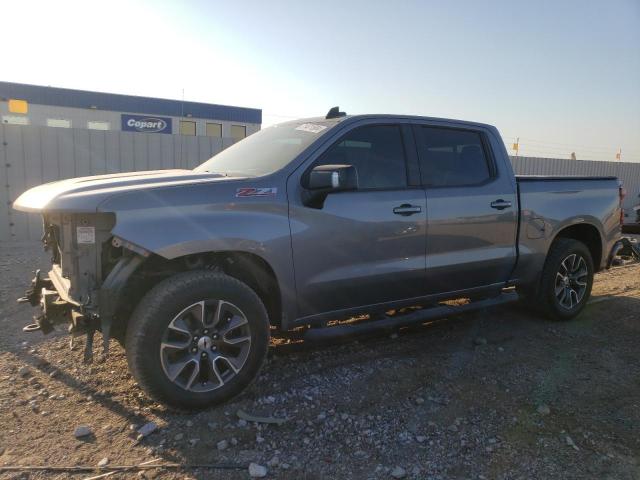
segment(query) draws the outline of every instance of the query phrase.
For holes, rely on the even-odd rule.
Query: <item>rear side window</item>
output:
[[[460,186],[481,184],[491,178],[491,172],[480,133],[471,131],[432,127],[420,127],[420,160],[422,181],[424,185],[441,187],[446,186]]]
[[[322,165],[343,164],[356,166],[358,175],[359,189],[390,189],[403,188],[407,186],[407,178],[405,156],[400,126],[394,125],[377,125],[357,128],[350,132],[327,150],[314,165]]]

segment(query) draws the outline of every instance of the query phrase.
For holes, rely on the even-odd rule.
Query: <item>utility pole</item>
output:
[[[619,148],[617,153],[616,154],[615,158],[620,161],[621,159],[621,148]]]

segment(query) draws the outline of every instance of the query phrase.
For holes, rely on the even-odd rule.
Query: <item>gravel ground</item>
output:
[[[40,333],[24,334],[20,328],[31,320],[32,309],[15,304],[36,267],[47,268],[47,259],[36,243],[0,245],[0,466],[19,465],[87,466],[136,464],[156,459],[163,463],[214,464],[226,469],[158,469],[114,474],[106,478],[207,478],[226,479],[249,478],[250,471],[272,478],[318,479],[323,478],[474,478],[478,479],[583,478],[639,479],[640,467],[640,265],[625,266],[597,275],[592,302],[577,320],[557,324],[515,307],[484,311],[386,335],[380,335],[331,346],[309,345],[282,340],[274,341],[261,376],[248,391],[228,405],[198,413],[172,411],[149,400],[130,377],[122,349],[114,342],[111,355],[104,364],[82,365],[82,348],[71,351],[63,332],[44,337]],[[0,472],[0,478],[88,478],[101,472],[47,472]],[[237,411],[285,419],[281,425],[248,422],[237,417]],[[137,441],[137,429],[153,421],[157,430]]]

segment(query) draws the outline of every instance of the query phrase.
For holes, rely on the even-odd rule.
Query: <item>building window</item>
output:
[[[246,126],[242,125],[231,125],[231,136],[235,141],[240,140],[245,138],[246,136]]]
[[[218,123],[206,123],[206,136],[211,137],[221,138],[222,136],[222,125]]]
[[[29,125],[29,119],[28,117],[20,116],[8,116],[4,115],[6,116],[2,116],[2,123],[6,124],[15,125]]]
[[[47,119],[46,123],[48,127],[65,128],[71,128],[72,124],[71,120],[63,119]]]
[[[187,121],[181,120],[179,124],[179,128],[181,136],[182,135],[191,136],[195,136],[196,134],[196,122],[194,121]]]
[[[88,121],[87,123],[87,127],[88,129],[97,130],[110,130],[110,124],[109,122],[101,121]]]

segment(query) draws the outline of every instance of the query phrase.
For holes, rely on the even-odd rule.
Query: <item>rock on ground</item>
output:
[[[396,466],[391,472],[391,476],[396,479],[401,479],[405,477],[407,473],[405,469],[399,466]]]
[[[144,425],[138,429],[138,433],[143,437],[145,437],[149,435],[154,432],[158,428],[156,423],[154,422],[149,422]]]
[[[74,436],[77,438],[81,438],[89,436],[92,432],[89,426],[78,426],[74,431]]]
[[[254,463],[250,463],[248,470],[249,470],[249,475],[253,478],[261,478],[266,476],[267,474],[267,468],[264,466]]]

